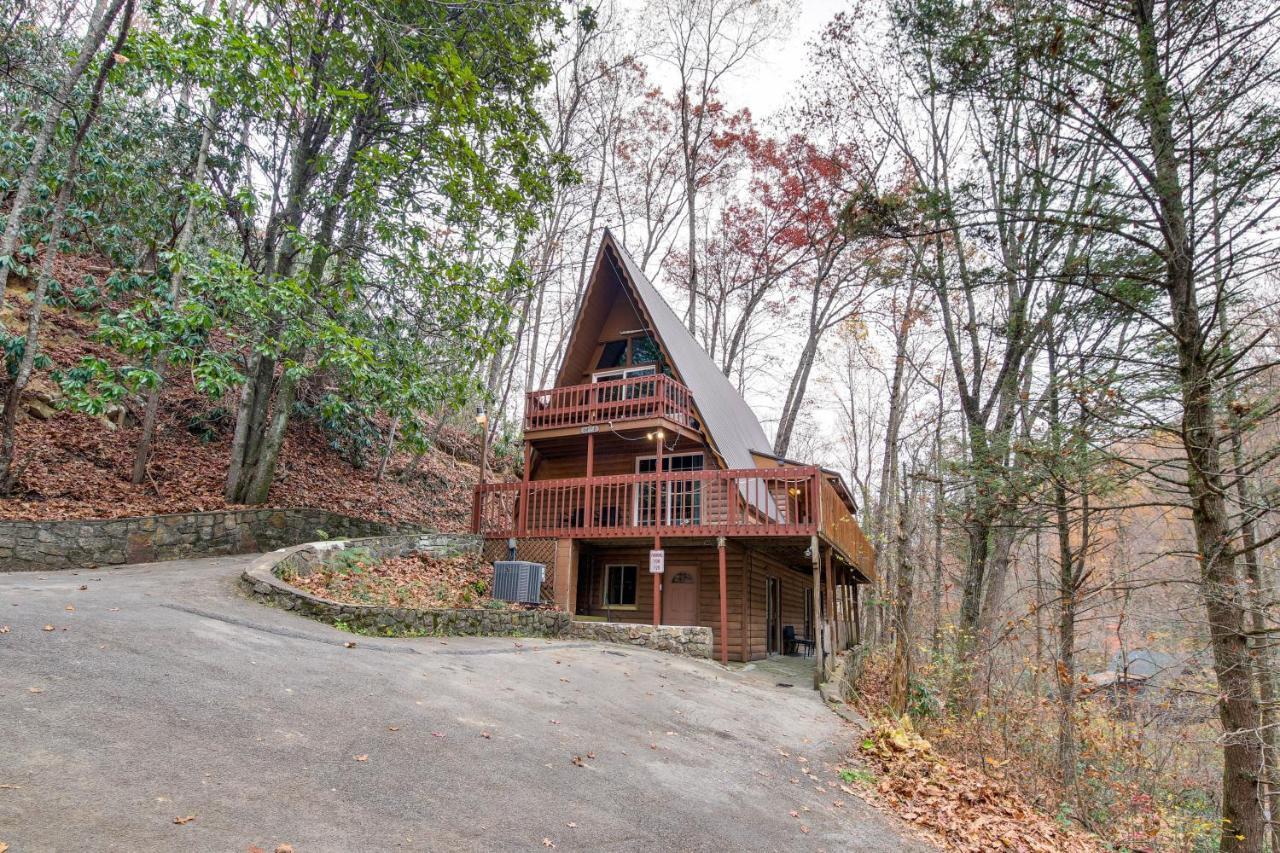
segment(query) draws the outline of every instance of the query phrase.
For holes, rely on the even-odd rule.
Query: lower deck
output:
[[[792,639],[813,641],[830,614],[852,617],[855,596],[852,572],[832,573],[828,564],[826,578],[815,567],[810,540],[797,537],[794,541],[729,539],[724,542],[724,582],[722,591],[719,548],[717,539],[664,539],[665,571],[659,575],[649,574],[650,540],[517,539],[516,558],[548,564],[548,579],[555,602],[579,619],[626,623],[708,626],[713,631],[714,659],[748,662],[795,650]],[[491,560],[507,556],[507,540],[488,540],[486,551]],[[856,632],[851,617],[839,633],[849,643]],[[831,631],[839,619],[831,616]],[[821,594],[815,596],[815,577]]]

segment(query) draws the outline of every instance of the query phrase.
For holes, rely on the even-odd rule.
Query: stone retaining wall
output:
[[[579,639],[636,646],[674,654],[710,659],[712,655],[713,641],[713,631],[710,627],[694,626],[656,626],[641,624],[617,623],[574,620],[569,627],[570,636]]]
[[[253,595],[266,602],[330,624],[341,624],[357,631],[389,635],[443,634],[448,635],[507,635],[559,637],[567,633],[569,616],[561,611],[546,610],[472,609],[423,609],[342,603],[319,597],[291,585],[286,581],[293,576],[310,574],[347,549],[362,548],[375,558],[387,558],[418,552],[447,556],[480,548],[477,537],[440,534],[421,534],[314,543],[284,549],[263,556],[242,573],[241,582]]]
[[[104,520],[20,521],[0,520],[0,571],[37,571],[257,552],[332,537],[363,537],[414,531],[417,526],[362,519],[318,509],[288,508],[198,512]]]

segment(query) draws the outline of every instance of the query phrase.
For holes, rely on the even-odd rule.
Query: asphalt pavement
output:
[[[235,582],[251,555],[73,572],[0,574],[0,848],[10,851],[270,851],[285,843],[295,851],[466,850],[927,850],[900,823],[840,790],[836,774],[857,732],[827,709],[804,683],[781,688],[767,670],[738,671],[643,650],[571,641],[499,638],[377,639],[351,635],[248,599]]]

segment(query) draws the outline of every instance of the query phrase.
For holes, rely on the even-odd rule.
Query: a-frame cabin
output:
[[[618,622],[712,627],[717,660],[749,661],[786,651],[784,637],[816,641],[820,666],[826,653],[855,642],[857,586],[874,578],[874,555],[855,518],[857,507],[840,477],[832,471],[775,457],[757,417],[609,231],[605,233],[553,388],[527,394],[524,419],[524,479],[517,483],[485,483],[477,488],[472,526],[498,554],[513,546],[520,557],[550,562],[555,602],[575,617]],[[664,573],[650,575],[650,550],[662,549]]]

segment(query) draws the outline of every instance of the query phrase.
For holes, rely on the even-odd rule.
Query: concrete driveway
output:
[[[245,599],[235,585],[248,556],[72,572],[0,575],[0,693],[0,839],[14,853],[41,851],[244,851],[287,843],[299,851],[462,850],[822,850],[890,851],[923,849],[901,826],[831,785],[842,753],[855,735],[802,684],[780,689],[766,672],[736,672],[649,652],[566,641],[466,638],[395,640],[357,637]]]

